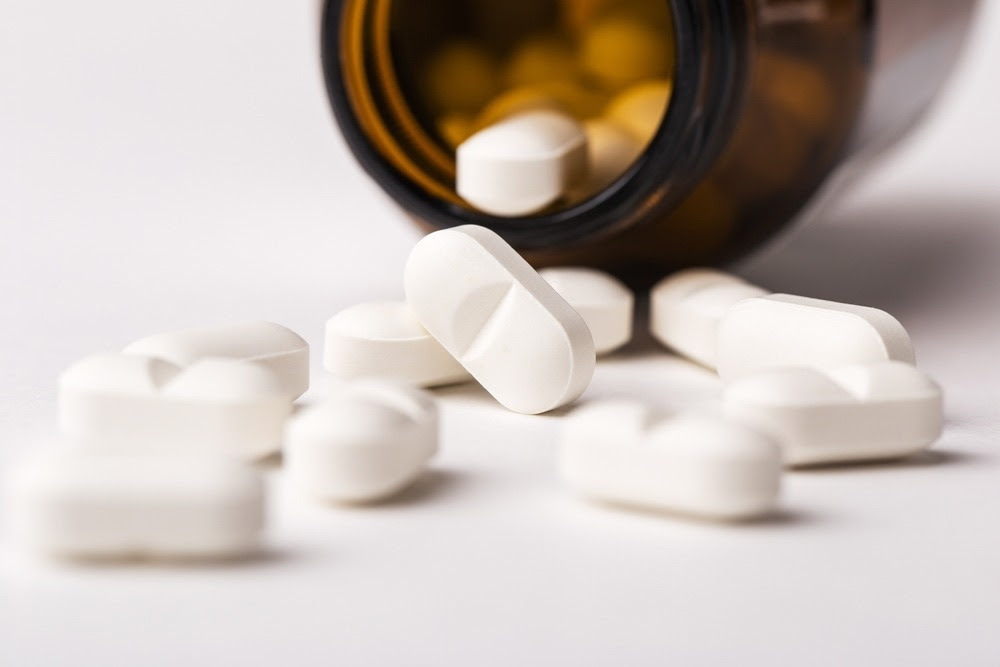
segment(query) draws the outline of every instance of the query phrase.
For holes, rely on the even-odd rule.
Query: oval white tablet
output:
[[[650,329],[655,338],[678,354],[709,368],[715,368],[717,327],[728,309],[747,298],[766,296],[766,291],[750,284],[735,276],[712,269],[688,269],[674,274],[662,280],[652,289],[650,297]]]
[[[139,558],[204,559],[230,558],[245,555],[256,549],[263,524],[263,485],[259,474],[250,467],[233,461],[198,458],[100,456],[58,452],[40,457],[15,469],[8,480],[6,510],[12,542],[29,552],[56,557],[86,559],[124,559]]]
[[[809,368],[778,368],[745,377],[728,386],[725,396],[727,414],[747,422],[773,435],[782,445],[788,466],[802,466],[899,458],[925,450],[940,437],[943,427],[943,397],[940,387],[916,367],[899,362],[884,362],[875,364],[857,365],[826,371]]]
[[[579,397],[592,379],[595,363],[594,341],[584,320],[533,268],[496,234],[484,228],[470,225],[432,233],[418,242],[407,262],[404,281],[408,302],[422,324],[502,405],[518,413],[538,414],[563,406]]]
[[[569,116],[555,111],[542,110],[517,114],[479,131],[460,145],[457,150],[457,190],[460,196],[479,210],[496,216],[513,217],[535,213],[551,205],[584,179],[587,172],[587,141],[581,125]]]
[[[385,301],[361,304],[345,309],[327,321],[324,352],[324,367],[337,377],[349,380],[368,378],[394,380],[422,387],[433,387],[471,380],[468,373],[422,326],[406,303]]]
[[[108,354],[89,357],[74,364],[59,378],[59,423],[63,432],[74,440],[74,444],[89,451],[127,453],[224,455],[247,459],[262,458],[279,450],[283,422],[291,412],[291,402],[286,388],[270,369],[252,362],[223,359],[205,359],[183,369],[163,360],[124,354]]]
[[[290,483],[306,495],[322,500],[345,503],[367,503],[387,498],[410,485],[423,471],[429,459],[438,451],[438,413],[433,399],[426,393],[412,387],[389,383],[370,381],[349,386],[324,402],[306,409],[288,422],[285,439],[285,464]]]
[[[607,502],[721,520],[751,519],[767,514],[775,508],[779,494],[782,466],[780,449],[771,439],[736,422],[690,414],[668,415],[656,413],[643,404],[629,401],[611,401],[586,406],[572,414],[565,422],[560,450],[559,473],[564,482],[583,495]]]
[[[623,283],[607,273],[593,269],[573,267],[542,269],[539,273],[581,316],[591,331],[597,355],[607,354],[627,344],[632,338],[634,295]]]
[[[827,369],[850,364],[898,361],[915,364],[915,355],[908,333],[898,321],[883,310],[789,295],[773,295],[745,300],[727,310],[718,326],[717,347],[717,370],[726,382],[766,369],[785,366],[801,366]]]
[[[232,324],[183,330],[155,335],[134,342],[124,349],[125,353],[162,359],[178,366],[184,367],[206,358],[219,358],[234,359],[259,363],[276,373],[292,399],[299,398],[309,387],[309,347],[307,342],[294,332],[278,324],[267,322],[244,322]]]

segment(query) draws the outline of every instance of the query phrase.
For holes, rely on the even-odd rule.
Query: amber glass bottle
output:
[[[326,83],[337,121],[362,167],[426,230],[471,223],[489,227],[503,236],[536,265],[578,264],[605,268],[642,285],[685,265],[726,263],[756,247],[797,216],[833,174],[890,144],[917,120],[933,99],[960,49],[976,0],[327,0],[321,15],[321,46]],[[525,68],[511,63],[527,39],[562,44],[568,57],[547,59],[548,70],[583,62],[574,92],[550,94],[583,121],[613,104],[630,80],[616,81],[617,71],[662,60],[649,75],[670,83],[665,111],[634,161],[607,185],[583,198],[569,199],[533,216],[515,219],[489,216],[464,203],[455,188],[454,125],[464,123],[469,133],[494,99],[506,93]],[[653,42],[635,63],[625,56],[642,41],[628,35],[595,55],[587,51],[605,17],[624,8],[663,43],[659,50]],[[460,45],[451,68],[433,64],[448,45]],[[491,67],[502,73],[492,82]]]

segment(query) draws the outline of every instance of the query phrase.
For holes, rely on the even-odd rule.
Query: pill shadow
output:
[[[950,198],[914,198],[909,201],[881,202],[857,206],[828,218],[799,226],[772,248],[736,267],[737,272],[766,289],[881,308],[903,317],[915,313],[976,302],[969,295],[994,293],[996,253],[1000,246],[1000,226],[996,226],[996,204]]]
[[[635,296],[632,337],[628,343],[617,351],[599,358],[598,361],[611,361],[628,360],[645,357],[652,355],[673,355],[667,348],[657,341],[652,335],[650,328],[650,304],[648,291],[640,291]]]
[[[802,476],[838,474],[843,473],[856,474],[861,473],[896,472],[916,469],[949,466],[976,465],[983,461],[984,457],[966,452],[953,450],[931,450],[918,453],[902,459],[860,462],[848,462],[789,469],[789,473]]]
[[[579,400],[556,409],[536,415],[526,415],[509,410],[496,401],[482,386],[474,381],[432,389],[432,393],[438,398],[452,403],[472,406],[481,409],[494,411],[498,414],[532,419],[557,418],[567,415],[580,405]]]
[[[491,395],[476,382],[464,382],[466,383],[448,385],[431,389],[432,393],[439,399],[446,399],[464,403],[470,403],[480,407],[494,406],[501,410],[502,408]]]
[[[578,498],[580,502],[592,509],[616,517],[632,517],[637,519],[673,525],[684,525],[735,531],[749,529],[772,528],[783,529],[810,526],[825,522],[826,518],[819,514],[798,509],[789,509],[781,507],[759,517],[744,519],[712,519],[686,513],[663,510],[592,498]]]
[[[264,471],[273,471],[280,470],[283,466],[283,453],[279,451],[253,462],[253,466],[259,470]]]
[[[27,571],[36,572],[50,570],[77,573],[139,573],[143,572],[154,573],[220,571],[281,567],[293,562],[303,561],[308,557],[304,552],[286,549],[265,544],[255,551],[244,555],[212,558],[162,557],[143,556],[107,557],[33,556],[29,554],[18,554],[12,561]]]
[[[467,473],[460,473],[445,469],[429,469],[411,485],[399,493],[387,499],[377,502],[346,505],[339,507],[343,509],[365,511],[376,511],[384,509],[407,507],[438,501],[455,495],[459,495],[474,485],[473,476]]]

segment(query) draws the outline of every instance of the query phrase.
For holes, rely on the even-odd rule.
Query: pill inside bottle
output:
[[[624,160],[620,153],[604,158],[603,146],[592,152],[590,169],[600,176],[566,188],[554,201],[529,211],[553,213],[595,196],[627,172],[651,141],[667,109],[674,65],[673,27],[668,3],[663,0],[603,0],[599,2],[480,0],[453,2],[392,2],[373,18],[388,21],[391,46],[381,66],[376,50],[374,66],[391,69],[393,83],[384,89],[386,104],[406,112],[390,130],[405,140],[408,160],[413,160],[415,169],[436,177],[438,187],[455,188],[458,206],[499,216],[496,206],[483,208],[474,198],[463,197],[456,169],[456,154],[464,141],[521,114],[544,111],[562,113],[583,126],[610,125],[633,139]],[[620,108],[638,95],[625,114]]]

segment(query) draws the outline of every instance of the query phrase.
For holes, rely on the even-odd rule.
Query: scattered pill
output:
[[[629,131],[642,146],[646,146],[657,134],[668,107],[673,84],[668,80],[657,80],[639,83],[627,89],[612,100],[605,110],[604,117]]]
[[[7,485],[7,521],[12,541],[28,553],[60,558],[93,560],[152,559],[222,559],[247,555],[257,549],[263,522],[264,490],[260,474],[240,462],[200,457],[193,458],[85,455],[61,450],[38,457],[14,469]]]
[[[256,362],[268,368],[276,374],[293,400],[305,393],[309,386],[309,347],[307,342],[293,331],[275,323],[265,322],[246,322],[234,324],[191,329],[154,335],[134,342],[124,349],[124,353],[161,359],[183,368],[207,358],[222,358]]]
[[[642,154],[644,147],[630,133],[617,124],[601,119],[592,119],[584,122],[584,130],[587,138],[589,171],[586,179],[575,194],[580,200],[598,194],[622,176]]]
[[[368,378],[394,380],[422,387],[433,387],[471,380],[468,373],[422,326],[406,303],[386,301],[355,305],[339,313],[326,322],[324,368],[339,378],[350,380]]]
[[[639,402],[610,401],[585,406],[569,416],[564,425],[560,450],[559,473],[564,482],[579,493],[595,499],[624,505],[721,520],[749,519],[765,515],[774,509],[779,495],[782,464],[780,447],[768,437],[737,422],[691,414],[659,414]]]
[[[940,437],[943,426],[943,399],[940,387],[916,367],[899,362],[883,362],[872,364],[848,366],[829,371],[800,367],[772,369],[737,380],[725,390],[726,413],[773,435],[783,447],[786,463],[792,466],[801,466],[899,458],[925,450]]]
[[[874,363],[882,361],[898,361],[915,364],[914,350],[909,336],[901,324],[889,314],[877,309],[789,295],[772,295],[743,300],[726,311],[718,326],[717,345],[717,369],[722,379],[728,382],[755,372],[775,367],[802,366],[827,369],[858,363]]]
[[[286,428],[285,460],[287,473],[292,484],[305,495],[326,501],[344,503],[369,503],[389,497],[410,485],[421,473],[438,448],[438,419],[436,404],[426,392],[408,386],[382,382],[363,382],[348,387],[324,402],[306,409],[290,420]]]
[[[427,67],[425,75],[425,85],[434,111],[443,113],[450,112],[475,113],[495,95],[499,84],[499,76],[496,62],[486,50],[471,43],[463,42],[457,42],[446,45],[433,55]]]
[[[543,269],[539,273],[581,316],[589,328],[593,338],[597,355],[607,354],[627,344],[632,338],[634,295],[624,284],[609,274],[592,269],[573,267]]]
[[[716,361],[716,342],[718,325],[728,309],[747,298],[766,296],[766,291],[750,284],[735,276],[719,271],[708,269],[689,269],[669,276],[658,283],[651,291],[650,327],[654,337],[675,352],[695,362],[714,369]]]
[[[512,217],[537,213],[555,202],[586,177],[587,167],[586,137],[580,125],[569,116],[551,111],[537,111],[520,114],[478,132],[459,146],[457,153],[457,191],[464,199],[477,208],[493,215]]]
[[[611,12],[591,23],[583,32],[581,50],[581,62],[586,71],[609,87],[617,88],[647,79],[666,77],[670,72],[674,57],[672,41],[661,29],[625,12]]]
[[[259,459],[278,451],[283,423],[291,411],[291,402],[283,385],[273,371],[251,362],[222,359],[204,359],[184,369],[160,359],[120,354],[90,356],[74,364],[59,378],[59,421],[61,429],[81,449],[92,452],[126,454],[155,454],[224,455],[244,459]]]
[[[472,225],[434,232],[418,242],[407,262],[404,281],[408,302],[425,328],[504,406],[518,413],[539,414],[566,405],[581,395],[591,380],[595,364],[594,341],[583,319],[519,254],[492,231]]]

